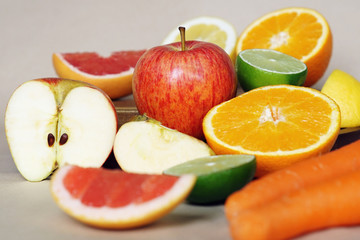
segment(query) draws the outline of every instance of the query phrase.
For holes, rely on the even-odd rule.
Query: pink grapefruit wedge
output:
[[[84,81],[94,85],[98,87],[108,94],[111,99],[115,99],[121,97],[131,94],[132,90],[131,86],[132,82],[132,77],[134,68],[138,60],[146,50],[137,50],[135,51],[121,51],[113,52],[109,57],[101,57],[98,53],[92,52],[66,53],[54,53],[52,57],[53,65],[58,76],[62,78]]]
[[[72,217],[86,224],[97,227],[111,229],[125,229],[143,226],[151,223],[162,217],[168,213],[183,201],[184,201],[194,186],[196,179],[195,175],[185,175],[178,177],[163,175],[156,175],[128,173],[118,169],[92,168],[84,168],[76,166],[67,165],[58,169],[51,179],[51,191],[52,195],[59,207]]]

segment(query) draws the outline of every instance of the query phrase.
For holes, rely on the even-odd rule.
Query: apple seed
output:
[[[65,144],[68,140],[68,136],[65,132],[64,135],[63,133],[60,139],[59,144],[61,145]]]
[[[49,133],[47,139],[49,148],[50,147],[52,147],[55,141],[55,138],[53,134],[51,133]]]

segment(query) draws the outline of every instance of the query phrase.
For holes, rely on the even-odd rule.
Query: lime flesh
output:
[[[232,193],[240,189],[252,180],[255,174],[256,166],[255,156],[251,155],[218,155],[199,158],[174,166],[164,171],[164,174],[179,176],[186,174],[193,174],[197,176],[196,184],[187,199],[189,203],[200,204],[212,204],[222,202]]]
[[[301,61],[289,55],[270,49],[247,49],[239,53],[237,57],[235,67],[239,83],[245,92],[258,87],[270,85],[286,84],[300,86],[304,84],[307,74],[307,66]]]

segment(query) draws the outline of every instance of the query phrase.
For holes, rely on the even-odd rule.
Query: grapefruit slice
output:
[[[143,226],[151,223],[162,217],[168,213],[178,205],[185,200],[194,186],[196,179],[195,175],[184,175],[179,177],[173,176],[128,173],[118,169],[92,168],[84,168],[76,166],[68,165],[58,169],[51,180],[51,192],[54,199],[60,208],[72,217],[86,224],[97,227],[111,229],[125,229]]]
[[[121,51],[113,52],[110,56],[106,57],[101,56],[97,53],[93,52],[65,53],[54,53],[52,57],[54,67],[56,72],[59,77],[69,79],[84,81],[94,85],[98,87],[108,94],[111,99],[114,99],[131,94],[132,90],[132,77],[135,66],[138,60],[146,50],[137,50],[135,51]]]

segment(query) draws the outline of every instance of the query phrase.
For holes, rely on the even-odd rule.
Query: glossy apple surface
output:
[[[150,117],[156,119],[166,126],[198,138],[203,138],[202,125],[203,116],[214,106],[235,96],[236,92],[237,84],[235,72],[233,64],[227,53],[221,48],[214,44],[200,41],[186,41],[185,46],[185,50],[182,50],[180,42],[155,47],[148,50],[139,60],[135,68],[133,76],[133,94],[136,105],[140,114],[146,114]]]
[[[14,91],[8,103],[5,115],[5,128],[8,144],[14,161],[20,173],[29,181],[41,181],[50,175],[56,167],[66,164],[71,164],[86,167],[99,167],[104,163],[111,152],[117,129],[117,115],[113,104],[108,96],[96,87],[83,82],[53,78],[49,79],[38,79],[25,82]]]

